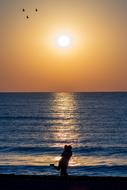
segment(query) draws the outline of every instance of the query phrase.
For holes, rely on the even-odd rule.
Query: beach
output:
[[[74,93],[70,94],[40,93],[18,93],[6,94],[0,94],[0,103],[1,107],[0,112],[0,190],[35,190],[33,189],[40,190],[127,190],[127,148],[126,150],[127,140],[126,136],[127,132],[127,93]],[[65,178],[59,176],[59,172],[50,166],[50,163],[57,165],[65,144],[71,145],[72,147],[73,154],[69,164],[68,172],[69,176]]]
[[[19,175],[10,175],[12,174],[6,175],[2,175],[1,173],[0,178],[0,190],[11,190],[9,189],[18,190],[26,190],[30,189],[33,190],[35,189],[40,190],[44,189],[45,190],[49,190],[53,189],[58,190],[127,190],[127,178],[125,177],[98,177],[78,176],[69,176],[65,178],[66,177],[54,176],[39,176]]]

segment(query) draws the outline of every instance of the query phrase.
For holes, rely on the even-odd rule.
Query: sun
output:
[[[67,48],[71,46],[72,44],[72,40],[70,36],[68,35],[63,34],[63,35],[58,36],[56,40],[56,42],[58,46],[58,47],[63,48]]]

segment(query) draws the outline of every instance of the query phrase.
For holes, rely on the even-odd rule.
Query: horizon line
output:
[[[127,93],[127,90],[113,90],[111,91],[0,91],[0,93]]]

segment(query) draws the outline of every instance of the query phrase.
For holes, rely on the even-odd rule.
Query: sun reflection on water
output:
[[[56,142],[53,146],[62,147],[64,143],[68,143],[72,145],[72,147],[75,143],[77,144],[79,140],[79,131],[76,119],[75,120],[75,115],[77,107],[76,101],[73,94],[61,93],[55,93],[54,98],[51,109],[52,109],[53,116],[58,118],[56,122],[56,124],[53,130],[53,137]]]
[[[36,166],[49,166],[50,163],[53,163],[57,165],[60,158],[61,158],[60,156],[48,155],[19,155],[15,155],[11,154],[13,155],[7,155],[9,156],[5,158],[5,155],[0,155],[0,165],[21,165],[27,166],[31,165]],[[121,163],[125,165],[127,165],[127,160],[121,158],[109,157],[108,158],[103,156],[97,157],[99,156],[76,156],[74,155],[70,161],[69,164],[69,166],[73,167],[78,166],[95,166],[106,165],[110,166],[115,165],[121,165]],[[10,163],[11,161],[11,164]]]

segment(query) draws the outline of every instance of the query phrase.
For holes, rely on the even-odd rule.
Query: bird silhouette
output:
[[[25,12],[25,9],[23,7],[22,12]]]
[[[29,16],[27,14],[26,19],[29,19]]]
[[[37,12],[38,10],[36,7],[35,11]]]

